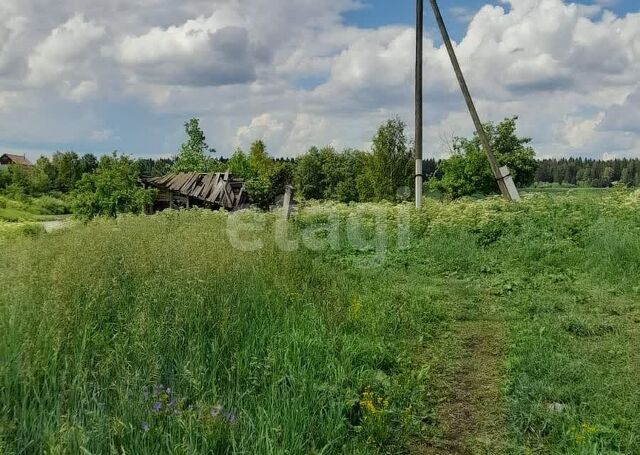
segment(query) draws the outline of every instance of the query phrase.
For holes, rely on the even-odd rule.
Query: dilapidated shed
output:
[[[182,207],[189,208],[195,206],[216,209],[223,208],[227,210],[235,210],[247,202],[247,197],[244,181],[233,177],[228,171],[224,173],[186,173],[170,174],[163,176],[143,179],[144,186],[154,188],[158,190],[151,212],[162,210],[168,208],[177,208]]]

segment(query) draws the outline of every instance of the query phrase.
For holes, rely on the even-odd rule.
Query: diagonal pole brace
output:
[[[476,109],[458,60],[439,8],[436,0],[430,0],[434,15],[439,28],[462,92],[470,114],[474,123],[479,138],[486,154],[502,195],[509,201],[519,201],[520,197],[509,171],[506,166],[501,168],[491,150],[491,146]]]

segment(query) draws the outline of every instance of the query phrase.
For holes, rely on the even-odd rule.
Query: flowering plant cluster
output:
[[[218,404],[213,406],[194,404],[187,399],[178,395],[171,387],[166,387],[161,384],[153,386],[150,390],[146,388],[143,390],[142,397],[149,414],[149,419],[141,422],[141,430],[146,433],[152,429],[152,425],[148,422],[157,422],[167,418],[185,416],[195,418],[199,420],[203,423],[215,425],[220,424],[229,426],[237,423],[237,417],[235,413]]]
[[[359,404],[361,409],[365,414],[365,419],[367,414],[372,415],[378,414],[388,409],[389,405],[389,401],[385,398],[374,393],[369,388],[365,388],[360,399]]]
[[[358,431],[361,432],[368,444],[379,447],[383,446],[390,436],[389,428],[392,424],[393,413],[391,409],[389,400],[379,393],[375,392],[369,387],[365,387],[360,394],[358,405],[361,419]]]
[[[594,435],[598,434],[598,427],[586,422],[577,427],[573,425],[569,430],[569,432],[572,437],[577,445],[591,444]]]

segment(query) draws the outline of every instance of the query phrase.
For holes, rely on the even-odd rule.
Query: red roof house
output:
[[[32,163],[23,155],[15,155],[6,153],[0,156],[0,166],[9,165],[14,164],[22,166],[32,166]]]

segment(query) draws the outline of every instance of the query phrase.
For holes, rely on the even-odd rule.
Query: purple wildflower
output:
[[[226,417],[228,422],[232,425],[236,423],[237,418],[235,414],[231,412],[227,413],[225,413],[225,417]]]
[[[162,407],[162,403],[160,402],[155,402],[152,407],[152,409],[154,412],[158,412],[161,411]]]
[[[142,431],[144,432],[148,432],[150,428],[148,423],[146,422],[142,422],[141,427]]]

